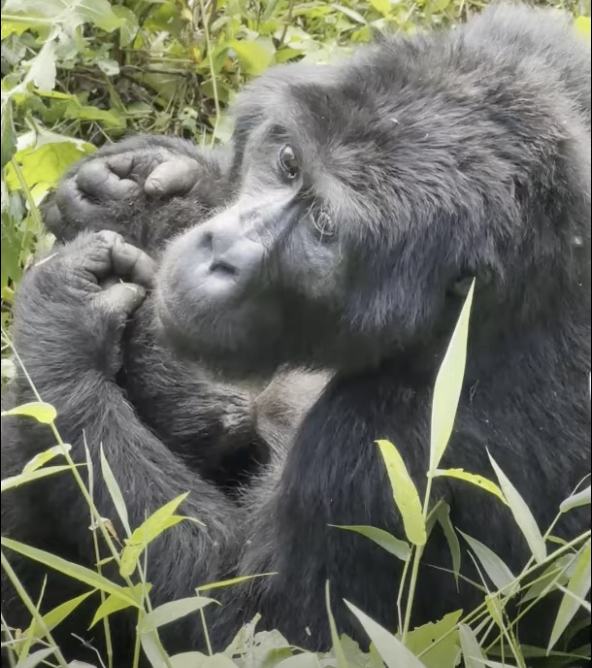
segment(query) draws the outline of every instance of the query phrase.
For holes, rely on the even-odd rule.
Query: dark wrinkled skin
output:
[[[163,332],[181,354],[237,378],[274,372],[280,365],[329,367],[336,373],[303,422],[283,466],[274,462],[249,491],[241,517],[219,491],[165,455],[167,449],[140,425],[103,368],[95,368],[100,337],[79,336],[88,311],[57,312],[50,277],[34,269],[22,284],[16,309],[15,336],[35,381],[61,411],[61,428],[80,459],[80,429],[84,425],[95,457],[99,441],[119,462],[117,472],[133,519],[181,491],[192,490],[184,511],[205,521],[207,531],[184,522],[154,544],[147,574],[155,604],[189,594],[201,583],[228,573],[278,573],[222,592],[223,608],[207,610],[213,646],[222,648],[244,622],[261,613],[261,628],[278,628],[293,644],[323,650],[331,644],[323,591],[329,579],[338,628],[365,644],[367,639],[343,603],[345,598],[393,631],[402,563],[365,539],[328,525],[372,525],[404,538],[404,532],[374,440],[385,437],[397,445],[421,493],[425,489],[433,382],[472,276],[477,279],[465,383],[452,439],[442,467],[453,467],[494,478],[487,450],[520,491],[544,531],[552,523],[560,504],[590,471],[590,50],[555,13],[504,7],[488,10],[465,27],[438,36],[394,37],[360,50],[351,60],[329,67],[288,66],[269,71],[245,89],[236,106],[237,122],[228,169],[229,202],[212,218],[167,245],[155,284]],[[6,498],[11,535],[92,564],[85,509],[72,504],[73,490],[45,483]],[[438,482],[433,496],[450,504],[453,525],[492,548],[515,573],[521,571],[530,554],[506,507],[487,493],[457,481]],[[451,567],[449,550],[441,532],[435,532],[426,548],[412,624],[434,621],[454,609],[469,611],[482,602],[482,594],[441,571]],[[3,459],[16,469],[51,442],[36,425],[16,420],[3,423]],[[171,653],[204,647],[199,625],[185,620],[163,629],[163,641]],[[537,606],[519,625],[522,642],[546,642],[556,607]],[[589,513],[583,509],[565,515],[553,533],[568,540],[589,529]],[[298,170],[290,174],[277,162],[286,144],[294,150]],[[35,592],[41,576],[9,554]],[[190,194],[162,206],[176,216],[191,206]],[[115,516],[99,481],[95,493],[102,515]],[[45,331],[53,355],[42,354],[30,332]],[[131,642],[122,614],[118,649]],[[465,553],[462,573],[477,578]],[[15,399],[31,397],[20,384]],[[49,588],[52,602],[64,592]]]

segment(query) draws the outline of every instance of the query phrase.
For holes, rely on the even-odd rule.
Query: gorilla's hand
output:
[[[210,156],[201,152],[189,142],[175,138],[142,136],[133,138],[101,149],[94,155],[77,164],[66,176],[54,194],[42,206],[46,225],[61,242],[70,240],[82,231],[97,231],[101,229],[112,229],[124,235],[126,239],[138,243],[143,237],[143,231],[136,228],[145,226],[150,218],[147,214],[156,206],[161,205],[173,196],[186,196],[210,168]],[[136,217],[142,218],[139,222],[135,222]]]
[[[121,366],[121,341],[126,320],[142,301],[152,282],[154,271],[153,261],[142,251],[124,242],[120,235],[109,231],[85,234],[33,265],[23,278],[15,306],[15,339],[26,365],[36,368],[52,367],[56,373],[84,373],[95,370],[113,378]]]

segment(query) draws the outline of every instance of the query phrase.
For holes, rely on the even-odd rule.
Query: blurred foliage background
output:
[[[15,286],[31,254],[53,242],[44,232],[37,205],[72,163],[101,144],[137,132],[175,134],[204,143],[227,140],[231,130],[224,112],[240,85],[273,64],[296,60],[323,63],[349,50],[354,44],[370,40],[374,31],[399,30],[411,32],[461,21],[487,4],[481,0],[342,0],[338,2],[277,0],[14,0],[2,1],[2,135],[1,139],[2,235],[1,277],[2,325],[7,325]],[[580,16],[590,16],[590,0],[568,0],[558,6]]]

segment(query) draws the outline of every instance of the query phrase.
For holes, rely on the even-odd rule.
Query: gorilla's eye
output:
[[[282,170],[288,179],[295,179],[298,175],[300,169],[297,158],[293,148],[286,144],[280,151],[279,156],[279,163]]]

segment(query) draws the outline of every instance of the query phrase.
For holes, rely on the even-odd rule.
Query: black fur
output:
[[[183,353],[234,375],[272,373],[280,364],[328,366],[337,373],[303,423],[284,466],[273,465],[250,493],[242,517],[217,490],[183,468],[136,418],[98,360],[109,336],[88,335],[89,311],[61,305],[63,287],[39,268],[22,282],[15,320],[15,340],[41,393],[61,410],[60,430],[81,458],[80,429],[85,428],[94,457],[101,441],[116,468],[133,520],[182,491],[192,490],[184,511],[206,522],[206,532],[186,522],[165,535],[152,549],[148,575],[155,604],[191,593],[196,585],[228,573],[279,573],[227,591],[224,609],[207,611],[214,643],[218,648],[259,611],[263,628],[277,628],[295,644],[321,650],[330,645],[323,587],[330,580],[338,629],[366,641],[341,601],[345,598],[393,630],[401,564],[366,540],[327,526],[360,524],[381,527],[402,538],[403,530],[374,441],[385,437],[397,444],[421,491],[425,488],[433,382],[461,304],[466,277],[478,277],[466,379],[455,430],[444,464],[493,477],[486,447],[519,489],[544,530],[550,525],[561,502],[590,470],[590,49],[556,13],[500,6],[454,31],[431,36],[397,37],[363,49],[350,61],[328,67],[287,66],[262,75],[239,99],[229,182],[234,187],[229,204],[219,215],[169,244],[156,282],[164,330]],[[3,527],[16,537],[92,564],[86,512],[70,486],[44,483],[3,499]],[[454,525],[493,548],[515,572],[523,566],[529,554],[507,510],[491,496],[458,482],[438,484],[434,496],[450,503]],[[433,621],[456,607],[468,610],[481,602],[481,594],[426,565],[420,576],[414,623]],[[52,443],[42,429],[24,421],[3,422],[3,476]],[[163,639],[172,653],[201,645],[199,625],[185,621],[163,630]],[[538,607],[519,627],[523,641],[542,642],[553,617]],[[434,534],[425,553],[426,564],[450,568],[448,549],[442,536]],[[589,527],[586,511],[567,514],[554,532],[567,539]],[[282,176],[277,154],[289,143],[300,170],[293,179]],[[102,515],[114,514],[99,481],[94,492]],[[15,559],[33,592],[38,590],[40,576]],[[31,394],[19,379],[13,401],[25,401]],[[37,333],[45,332],[41,350]]]

